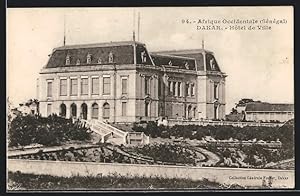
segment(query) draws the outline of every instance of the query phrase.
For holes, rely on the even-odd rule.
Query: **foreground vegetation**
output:
[[[66,149],[56,151],[48,152],[44,152],[41,150],[34,154],[11,156],[10,158],[16,159],[39,160],[64,161],[92,162],[105,163],[119,163],[142,164],[168,164],[173,165],[177,164],[182,165],[194,165],[198,162],[206,161],[206,157],[203,155],[187,148],[179,145],[168,144],[160,145],[146,145],[142,147],[123,147],[114,146],[107,144],[102,144],[97,147],[81,148],[76,149],[73,147]]]
[[[201,140],[208,135],[217,140],[223,140],[236,139],[240,141],[244,141],[256,139],[257,141],[262,140],[268,142],[279,140],[282,144],[282,148],[274,155],[276,159],[280,160],[292,158],[294,157],[294,126],[293,121],[290,122],[281,127],[258,127],[248,126],[244,127],[224,126],[213,126],[209,125],[205,126],[191,125],[176,125],[172,127],[167,127],[162,125],[158,126],[153,122],[148,123],[146,126],[139,126],[135,124],[133,127],[133,131],[143,132],[147,135],[149,135],[154,138],[158,137],[165,138],[171,138],[171,137],[187,139],[187,138],[192,140],[194,139]],[[254,153],[256,150],[258,154],[266,154],[271,152],[262,152],[265,150],[261,146],[255,145],[244,150]],[[242,146],[237,147],[241,150]],[[251,150],[252,147],[255,150]]]
[[[20,115],[12,120],[8,133],[9,137],[9,146],[12,147],[23,146],[33,144],[35,143],[44,145],[45,146],[50,146],[59,145],[66,141],[75,140],[83,141],[88,140],[91,138],[90,130],[80,125],[79,121],[74,123],[73,124],[72,119],[67,119],[60,117],[56,115],[52,115],[48,117],[34,116],[29,115],[27,116],[22,116]]]
[[[131,177],[129,180],[129,177],[123,177],[115,174],[106,177],[102,176],[98,176],[94,177],[90,176],[84,177],[79,176],[67,177],[56,177],[48,175],[43,175],[25,174],[18,172],[8,172],[8,189],[11,190],[77,190],[86,190],[86,189],[90,190],[113,189],[155,189],[159,188],[174,189],[188,188],[193,189],[214,189],[225,188],[221,184],[214,182],[208,181],[207,179],[195,181],[190,180],[186,179],[169,179],[158,177]],[[244,188],[237,185],[230,188]]]

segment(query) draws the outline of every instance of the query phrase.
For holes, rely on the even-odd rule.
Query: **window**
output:
[[[215,65],[215,61],[213,57],[211,60],[210,58],[210,65],[212,70],[215,70],[216,69]]]
[[[189,91],[189,83],[186,83],[185,87],[186,89],[185,88],[186,91],[185,92],[186,96],[190,96]]]
[[[67,94],[67,79],[61,79],[60,82],[60,96],[66,96]]]
[[[87,59],[87,64],[91,64],[91,58],[93,56],[89,53],[88,52]]]
[[[92,94],[94,95],[98,95],[99,93],[99,78],[92,78]]]
[[[122,94],[127,94],[127,78],[122,78],[121,82],[122,80]]]
[[[110,52],[108,57],[108,61],[109,63],[113,63],[114,61],[114,56],[112,52]]]
[[[78,79],[76,78],[74,79],[72,79],[70,80],[71,84],[71,90],[70,94],[73,95],[77,95],[78,89]]]
[[[176,82],[173,82],[173,88],[172,92],[174,92],[171,94],[175,96],[176,94]]]
[[[87,120],[88,108],[86,103],[83,103],[81,106],[81,112],[80,117],[86,120]]]
[[[127,114],[127,103],[126,102],[122,102],[122,116],[126,116]]]
[[[77,115],[77,107],[75,103],[72,103],[71,106],[71,117],[76,117]]]
[[[104,103],[103,108],[103,119],[109,119],[110,115],[110,105],[108,103]]]
[[[149,107],[150,103],[149,102],[145,102],[145,117],[148,117],[149,115]]]
[[[76,64],[76,65],[80,65],[80,59],[77,59]]]
[[[105,95],[109,95],[110,93],[110,77],[103,77],[103,94]]]
[[[151,77],[147,76],[145,78],[145,94],[148,95],[150,94],[150,78]]]
[[[191,84],[191,96],[194,96],[195,94],[195,84]]]
[[[59,115],[62,117],[66,117],[66,105],[65,104],[61,104],[60,107],[60,111]]]
[[[141,53],[141,57],[142,63],[145,63],[147,60],[147,56],[146,51],[142,51]]]
[[[92,119],[98,119],[99,109],[97,102],[96,104],[95,102],[92,106]]]
[[[214,119],[217,119],[218,117],[217,113],[218,111],[218,106],[214,106]]]
[[[47,104],[47,116],[51,115],[52,113],[52,104]]]
[[[88,78],[81,78],[81,95],[87,95],[88,93]]]
[[[169,80],[168,85],[169,88],[168,93],[170,95],[172,95],[172,84],[174,84],[170,81]]]
[[[70,55],[68,53],[66,57],[66,62],[65,63],[66,65],[70,65]]]
[[[181,87],[181,82],[178,82],[177,91],[178,89],[178,96],[182,97],[180,96],[182,96]]]
[[[216,82],[214,85],[214,99],[218,99],[217,89],[218,85]]]
[[[52,97],[52,83],[53,85],[52,81],[48,81],[47,84],[47,97]]]

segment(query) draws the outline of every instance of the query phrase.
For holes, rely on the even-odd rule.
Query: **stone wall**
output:
[[[272,188],[294,188],[295,184],[294,170],[255,169],[233,168],[198,167],[178,166],[154,165],[122,164],[108,163],[99,163],[77,162],[55,161],[24,160],[7,159],[7,165],[8,171],[14,172],[19,171],[23,173],[44,174],[56,176],[61,176],[68,177],[76,175],[85,176],[105,176],[113,174],[118,174],[122,176],[144,176],[148,177],[153,176],[160,176],[166,178],[185,178],[193,180],[199,180],[206,179],[220,183],[229,185],[232,184],[237,184],[244,186],[258,188],[262,188],[263,184],[267,185],[270,183]]]

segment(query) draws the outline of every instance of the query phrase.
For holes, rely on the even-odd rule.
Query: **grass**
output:
[[[209,181],[206,179],[200,181],[194,181],[186,179],[180,179],[170,178],[168,179],[160,177],[133,177],[129,179],[128,177],[124,177],[114,174],[110,176],[96,176],[94,177],[90,176],[84,177],[80,176],[64,177],[58,177],[47,175],[43,175],[25,174],[18,172],[8,172],[8,190],[86,190],[129,189],[149,189],[147,190],[164,188],[167,189],[181,189],[185,188],[192,189],[218,189],[222,188],[222,185],[218,183]]]

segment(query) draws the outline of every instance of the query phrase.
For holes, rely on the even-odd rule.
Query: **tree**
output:
[[[237,112],[238,114],[237,109],[233,108],[232,109],[230,113],[231,114],[237,114]]]

